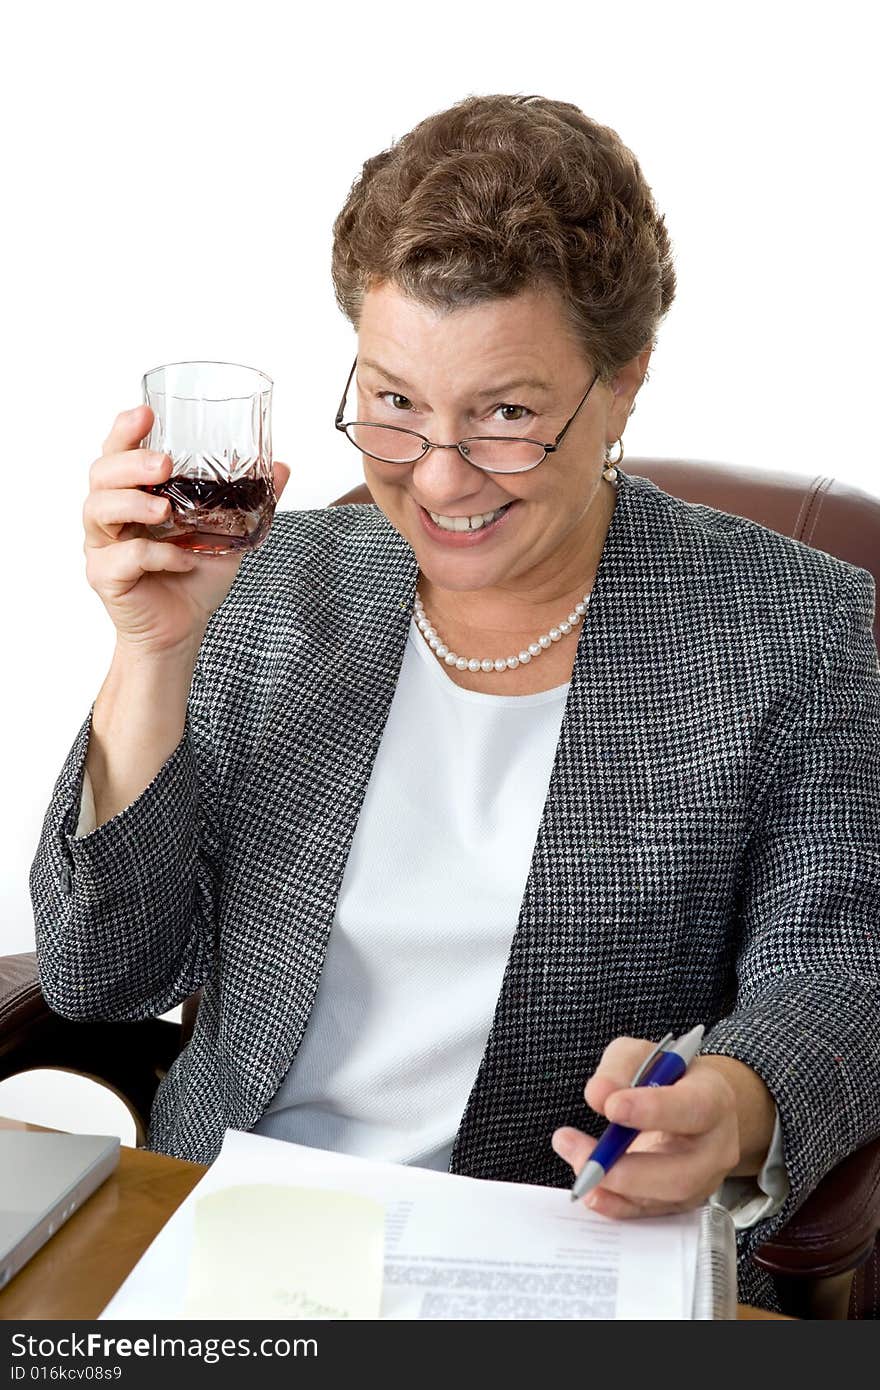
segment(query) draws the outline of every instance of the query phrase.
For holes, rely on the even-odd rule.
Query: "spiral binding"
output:
[[[737,1268],[735,1227],[729,1212],[720,1206],[707,1206],[701,1209],[692,1318],[696,1320],[734,1320],[737,1316]]]

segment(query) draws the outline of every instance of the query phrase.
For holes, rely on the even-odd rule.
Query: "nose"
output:
[[[481,486],[482,470],[466,459],[456,443],[435,443],[431,441],[430,446],[413,465],[413,477],[418,476],[418,486],[431,488],[440,492],[448,492],[450,488],[459,488],[469,477],[473,486],[473,479]]]
[[[420,496],[433,498],[437,500],[451,500],[483,486],[483,472],[465,458],[456,444],[432,444],[412,466],[412,479]]]
[[[511,500],[509,496],[486,500],[484,489],[489,475],[463,458],[455,445],[431,448],[411,467],[412,495],[426,510],[449,515],[474,514],[487,512]]]
[[[422,504],[433,512],[442,512],[450,507],[458,513],[485,490],[485,471],[466,460],[455,443],[440,443],[432,446],[413,465],[411,474],[414,494]],[[474,512],[481,510],[474,502]]]

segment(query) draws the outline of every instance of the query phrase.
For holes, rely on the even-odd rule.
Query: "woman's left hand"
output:
[[[604,1052],[598,1068],[585,1087],[585,1098],[590,1107],[610,1120],[641,1131],[599,1185],[582,1200],[599,1214],[617,1218],[681,1212],[702,1205],[741,1161],[736,1091],[711,1058],[697,1057],[680,1080],[669,1086],[630,1088],[629,1081],[656,1044],[645,1040],[622,1037],[614,1040]],[[551,1141],[555,1152],[571,1165],[573,1175],[578,1173],[599,1141],[567,1126],[554,1130]]]

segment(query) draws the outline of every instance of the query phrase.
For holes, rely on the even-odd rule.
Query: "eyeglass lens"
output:
[[[354,444],[364,452],[382,461],[401,463],[415,462],[424,452],[420,437],[409,432],[380,425],[353,423],[346,426],[346,432]],[[486,439],[472,438],[463,445],[463,451],[474,465],[495,471],[516,470],[539,461],[544,457],[545,449],[540,443],[512,438],[508,439]]]

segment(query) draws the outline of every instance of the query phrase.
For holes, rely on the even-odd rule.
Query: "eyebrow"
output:
[[[550,385],[544,381],[536,378],[520,378],[512,379],[489,388],[479,390],[472,393],[474,399],[479,399],[497,396],[512,389],[524,387],[533,390],[549,393],[552,389]],[[401,378],[392,373],[376,362],[365,358],[360,360],[360,365],[374,369],[393,385],[407,391],[414,389]]]

